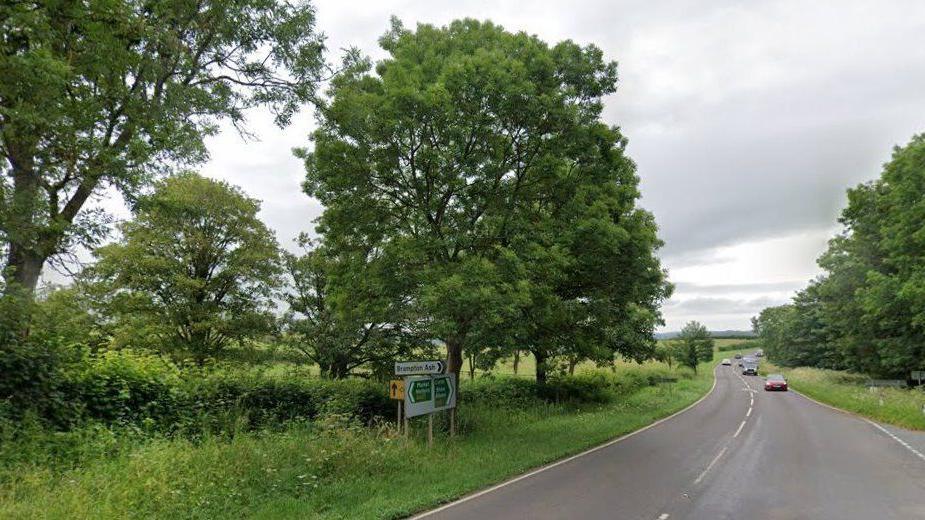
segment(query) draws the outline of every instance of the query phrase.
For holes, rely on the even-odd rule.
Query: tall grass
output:
[[[6,459],[4,476],[0,483],[0,518],[216,518],[237,517],[282,518],[395,518],[418,511],[636,429],[692,403],[709,389],[713,377],[707,364],[697,377],[685,370],[671,371],[677,382],[652,384],[670,372],[658,363],[584,374],[606,385],[610,400],[605,403],[549,402],[529,394],[518,393],[515,381],[513,395],[478,396],[480,388],[499,388],[478,380],[466,389],[465,405],[460,408],[460,435],[451,439],[440,431],[434,448],[428,450],[423,440],[423,421],[415,423],[411,438],[399,437],[389,424],[366,427],[335,413],[311,422],[294,422],[283,430],[247,432],[232,436],[206,436],[197,440],[155,437],[140,442],[113,432],[85,432],[85,442],[95,447],[63,466],[28,455]],[[48,444],[20,445],[23,450],[39,450]]]

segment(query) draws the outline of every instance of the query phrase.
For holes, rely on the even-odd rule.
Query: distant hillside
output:
[[[752,338],[756,337],[753,331],[735,330],[722,330],[718,331],[709,331],[713,338]],[[659,340],[676,338],[681,333],[678,331],[671,331],[667,332],[654,333],[655,338]]]

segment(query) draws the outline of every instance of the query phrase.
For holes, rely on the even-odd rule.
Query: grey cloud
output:
[[[665,307],[664,312],[669,312],[676,317],[727,315],[752,315],[769,306],[778,305],[788,301],[784,299],[763,296],[749,299],[741,299],[710,297],[701,297],[684,300],[670,304]]]

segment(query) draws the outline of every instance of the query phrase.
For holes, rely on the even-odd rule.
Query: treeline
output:
[[[825,273],[796,295],[790,304],[765,309],[753,321],[769,356],[780,364],[850,370],[883,377],[908,378],[910,370],[925,370],[925,135],[917,135],[905,146],[896,148],[879,179],[858,186],[848,191],[848,205],[839,220],[846,230],[829,241],[829,248],[818,261]]]
[[[59,404],[81,398],[90,410],[99,396],[144,395],[152,355],[194,378],[244,351],[267,343],[294,353],[298,363],[317,365],[326,378],[384,377],[395,358],[446,355],[450,370],[458,374],[466,357],[478,368],[492,367],[499,358],[529,350],[535,358],[538,383],[585,360],[611,365],[617,355],[639,360],[655,356],[654,328],[661,323],[659,306],[672,290],[654,252],[661,246],[653,216],[638,207],[639,181],[619,128],[601,122],[602,98],[616,90],[616,66],[597,48],[567,41],[551,46],[532,36],[470,19],[409,30],[396,21],[380,41],[388,56],[376,65],[351,52],[322,97],[315,93],[324,65],[310,7],[267,9],[264,1],[239,3],[217,18],[194,10],[169,23],[143,10],[58,12],[53,6],[42,7],[39,18],[75,20],[85,31],[79,36],[66,32],[22,30],[22,37],[73,42],[64,55],[30,55],[37,48],[59,49],[58,45],[25,44],[18,66],[32,57],[38,67],[57,60],[78,65],[51,69],[57,79],[43,88],[17,92],[18,109],[4,111],[0,246],[4,252],[0,329],[0,399],[18,409],[39,408],[55,419]],[[308,148],[296,152],[306,165],[305,193],[324,203],[315,240],[302,237],[300,254],[282,252],[272,232],[258,219],[259,203],[234,186],[170,167],[206,158],[202,141],[219,118],[241,124],[243,107],[270,106],[284,125],[301,101],[315,104],[319,125]],[[66,289],[37,291],[38,272],[49,265],[65,265],[80,245],[92,249],[94,258]],[[108,241],[109,218],[83,205],[112,187],[124,192],[133,216],[118,226],[118,239]],[[115,377],[96,378],[111,355],[131,365]],[[100,31],[99,16],[116,16],[119,30]],[[103,79],[93,61],[105,58],[109,73]],[[16,72],[23,81],[34,76],[27,67]],[[1,82],[4,103],[12,85]]]

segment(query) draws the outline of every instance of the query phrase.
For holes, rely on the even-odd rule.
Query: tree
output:
[[[849,369],[883,377],[904,377],[912,370],[925,368],[925,238],[921,230],[925,224],[925,211],[921,202],[925,196],[925,135],[917,135],[906,146],[895,148],[879,179],[860,185],[848,191],[848,205],[839,219],[845,230],[832,239],[818,262],[825,273],[796,296],[792,305],[777,309],[766,309],[759,318],[763,338],[768,341],[776,360],[784,364]]]
[[[309,359],[319,365],[324,376],[341,379],[360,366],[390,363],[413,347],[423,344],[402,300],[401,280],[394,279],[382,269],[381,262],[369,262],[364,255],[336,257],[328,248],[313,243],[303,236],[299,243],[308,250],[302,255],[285,254],[285,264],[291,283],[285,297],[290,309],[285,319],[288,335],[293,345]]]
[[[176,164],[201,162],[208,156],[202,139],[217,132],[217,123],[226,119],[242,131],[246,109],[262,104],[271,107],[280,126],[286,124],[299,104],[312,99],[322,66],[323,38],[314,31],[315,12],[309,4],[275,0],[256,0],[196,2],[185,0],[66,0],[58,2],[4,2],[0,8],[0,251],[4,252],[5,295],[19,288],[31,297],[44,264],[80,245],[97,246],[109,223],[102,211],[85,209],[89,201],[110,189],[119,190],[131,201],[152,178]]]
[[[705,326],[696,321],[690,321],[682,329],[677,342],[677,360],[682,364],[693,369],[696,373],[699,363],[713,360],[714,341],[709,332]]]
[[[114,320],[115,340],[118,344],[164,349],[179,357],[191,357],[200,364],[217,355],[229,344],[264,334],[272,330],[275,323],[270,299],[280,282],[278,250],[274,236],[258,218],[259,203],[228,184],[185,172],[158,182],[153,193],[138,198],[133,210],[134,218],[121,226],[122,241],[96,249],[97,264],[87,273],[96,283],[96,290],[103,293],[104,312]]]
[[[441,28],[421,24],[411,32],[396,21],[379,43],[390,56],[375,66],[358,65],[334,80],[329,104],[319,113],[320,127],[312,136],[315,150],[302,152],[307,168],[305,191],[326,205],[319,228],[337,252],[369,248],[377,257],[393,257],[393,264],[415,280],[413,300],[428,323],[428,333],[446,343],[449,371],[459,374],[465,349],[498,349],[497,337],[524,340],[536,357],[540,378],[545,356],[559,355],[568,344],[592,345],[594,336],[609,338],[608,350],[626,339],[611,324],[633,313],[633,301],[642,314],[647,302],[659,299],[627,273],[619,305],[603,296],[629,263],[604,264],[616,255],[651,255],[656,240],[635,242],[634,225],[654,231],[650,215],[632,208],[639,192],[632,164],[623,154],[623,140],[617,129],[599,123],[603,96],[615,90],[616,64],[604,61],[600,49],[567,41],[552,46],[524,33],[511,34],[495,24],[466,19]],[[555,271],[544,277],[543,250],[566,246],[554,236],[581,220],[586,224],[560,238],[571,249],[550,252]],[[584,249],[606,245],[593,261],[586,260],[581,241],[589,236]],[[663,289],[663,274],[651,258],[646,280],[655,277]],[[594,269],[604,269],[601,282],[583,291],[580,283],[595,280]]]

